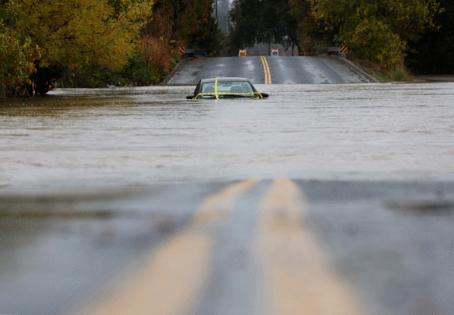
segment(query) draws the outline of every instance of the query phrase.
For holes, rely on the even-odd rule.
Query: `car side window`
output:
[[[213,83],[206,83],[202,85],[202,91],[200,92],[205,93],[214,93],[215,91],[214,85],[216,84]]]
[[[250,82],[243,82],[242,85],[242,89],[244,93],[252,93],[256,91],[254,89]]]

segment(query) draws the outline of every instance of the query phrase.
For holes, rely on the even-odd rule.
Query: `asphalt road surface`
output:
[[[292,314],[450,315],[454,313],[454,168],[454,84],[269,84],[279,82],[280,60],[291,78],[322,83],[363,79],[349,68],[332,72],[341,62],[335,59],[278,59],[239,58],[211,73],[250,77],[272,96],[266,100],[186,100],[193,86],[58,90],[46,98],[0,101],[0,314],[42,315],[183,314]],[[206,60],[207,64],[174,76],[187,85],[206,69],[218,69],[215,61]]]
[[[310,56],[298,57],[258,57],[244,57],[240,58],[234,57],[204,58],[189,59],[183,62],[178,68],[175,74],[169,79],[168,84],[173,85],[192,85],[197,83],[199,79],[225,76],[230,77],[242,77],[250,79],[255,83],[270,84],[294,84],[363,83],[370,82],[371,78],[366,75],[341,58],[333,57],[314,57]],[[267,78],[267,73],[269,73],[270,78]]]
[[[158,185],[142,191],[124,189],[121,193],[68,194],[37,196],[2,197],[0,279],[0,306],[4,314],[109,314],[201,314],[341,314],[418,314],[453,314],[454,283],[453,278],[454,242],[452,228],[454,221],[454,183],[303,181],[282,178],[271,181],[255,179],[221,183]]]

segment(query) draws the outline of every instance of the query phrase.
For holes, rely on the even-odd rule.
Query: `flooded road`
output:
[[[268,100],[186,101],[193,87],[159,87],[89,90],[58,90],[46,98],[0,102],[0,314],[115,314],[112,309],[121,314],[263,314],[266,309],[271,314],[344,314],[398,314],[453,314],[454,204],[454,84],[432,84],[258,85],[259,89],[272,95]]]
[[[48,98],[33,100],[24,104],[3,104],[0,108],[0,190],[7,191],[96,186],[148,185],[154,183],[196,180],[231,180],[249,177],[272,178],[281,176],[310,179],[454,179],[453,159],[454,153],[454,93],[452,84],[372,85],[315,85],[259,86],[263,90],[271,93],[271,99],[263,101],[186,101],[183,97],[192,91],[189,87],[161,87],[137,89],[86,91],[82,90],[58,91]]]

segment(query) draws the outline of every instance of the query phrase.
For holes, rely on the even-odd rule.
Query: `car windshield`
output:
[[[230,94],[253,94],[254,91],[250,83],[246,81],[220,81],[216,82],[207,82],[202,85],[201,93],[209,93]],[[217,88],[215,87],[217,83]]]

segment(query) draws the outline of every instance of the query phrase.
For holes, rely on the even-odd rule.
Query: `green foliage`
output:
[[[410,76],[407,71],[405,67],[402,65],[398,66],[397,66],[386,73],[388,80],[395,81],[402,81],[409,80]]]
[[[390,27],[383,22],[375,18],[363,19],[354,29],[344,41],[356,55],[362,58],[381,65],[386,69],[390,69],[398,65],[402,62],[402,53],[404,48],[403,43],[398,35],[391,31]]]
[[[125,1],[119,1],[126,9],[117,12],[114,7],[110,6],[107,1],[71,0],[36,1],[32,0],[10,0],[9,5],[10,9],[15,12],[14,28],[20,34],[26,34],[41,48],[42,54],[41,64],[64,64],[71,70],[90,65],[95,65],[111,69],[120,69],[125,65],[135,49],[135,44],[138,40],[139,32],[146,20],[147,15],[143,12],[151,12],[150,1],[137,2],[133,0]]]
[[[88,88],[105,87],[110,85],[115,86],[144,86],[159,83],[165,78],[166,72],[163,68],[146,60],[143,54],[139,53],[136,53],[130,57],[127,65],[122,70],[116,71],[99,66],[83,67],[78,69],[65,76],[63,80],[61,80],[60,85],[64,87],[81,87]]]
[[[131,34],[142,35],[139,40],[135,36],[133,48],[127,55],[127,60],[124,59],[127,49],[123,49],[121,53],[115,51],[115,56],[123,62],[118,67],[112,66],[112,63],[98,62],[88,62],[67,73],[62,83],[65,87],[100,87],[108,85],[120,86],[125,85],[147,85],[161,82],[176,63],[178,56],[177,50],[178,46],[189,46],[203,49],[209,53],[215,53],[219,48],[219,30],[212,16],[212,0],[158,0],[154,2],[153,10],[143,10],[151,13],[145,25],[143,25],[142,15],[137,15],[140,19],[141,30],[135,29]],[[109,0],[108,2],[113,9],[109,14],[117,21],[121,19],[123,12],[131,13],[131,6],[138,5],[143,5],[146,1],[134,0]]]
[[[433,16],[438,7],[437,0],[384,0],[380,1],[362,0],[339,0],[334,2],[329,0],[318,0],[317,7],[319,17],[325,20],[332,31],[342,37],[354,32],[355,28],[365,20],[373,18],[388,26],[391,31],[397,34],[405,42],[411,39],[417,38],[424,29],[433,22]]]
[[[30,75],[34,72],[33,58],[35,51],[29,39],[22,42],[17,39],[17,34],[3,25],[0,20],[0,97],[15,95],[21,92],[20,90],[24,88],[24,83],[28,83]]]
[[[0,2],[1,44],[1,71],[14,78],[14,80],[2,74],[1,90],[3,95],[11,90],[11,85],[23,86],[27,84],[37,87],[37,92],[46,93],[49,87],[57,78],[52,75],[66,74],[65,82],[80,82],[86,86],[103,85],[107,82],[116,81],[116,75],[126,67],[139,51],[141,31],[151,13],[152,0],[46,0],[42,1],[28,0],[10,0]],[[34,54],[35,47],[39,48],[40,54]],[[81,74],[93,77],[82,79]],[[54,69],[63,69],[64,71],[54,71]]]
[[[247,47],[252,47],[256,42],[259,36],[259,31],[258,27],[261,23],[262,17],[258,12],[258,8],[260,8],[260,0],[235,0],[231,12],[231,19],[234,25],[234,29],[231,35],[232,41],[235,49]]]
[[[360,58],[380,64],[383,69],[390,70],[402,64],[405,57],[408,42],[417,40],[424,30],[434,26],[433,17],[439,9],[438,0],[384,0],[380,1],[366,0],[289,0],[292,4],[293,8],[292,12],[299,21],[299,39],[305,41],[302,46],[309,46],[317,42],[312,39],[316,38],[334,44],[344,43],[348,45],[351,53]]]
[[[368,61],[360,60],[354,60],[359,64],[365,68],[367,68],[369,73],[380,82],[399,81],[409,81],[411,78],[405,66],[403,65],[398,65],[390,69],[383,69],[379,64]]]
[[[122,77],[126,78],[129,82],[129,83],[137,86],[141,86],[153,84],[161,82],[165,78],[166,70],[146,60],[143,54],[137,53],[131,57],[127,66],[123,69],[122,73]]]
[[[253,47],[255,43],[262,42],[270,43],[273,42],[285,44],[294,44],[297,40],[297,34],[296,32],[297,24],[294,16],[290,14],[291,8],[288,0],[235,0],[233,8],[231,12],[231,17],[233,24],[233,31],[231,35],[232,44],[236,48]]]
[[[220,49],[222,37],[212,14],[212,0],[156,0],[152,9],[153,0],[0,0],[0,77],[0,95],[13,94],[16,87],[21,88],[27,84],[41,94],[45,94],[58,78],[60,85],[75,87],[100,87],[108,85],[142,85],[160,82],[172,68],[178,59],[178,46],[201,49],[210,54],[216,54]]]
[[[297,31],[296,37],[300,51],[306,54],[313,54],[316,49],[315,48],[322,42],[326,32],[324,25],[322,26],[323,20],[319,18],[316,9],[316,0],[289,0],[290,10],[290,14],[295,18]]]
[[[209,54],[215,54],[219,51],[222,37],[221,33],[213,17],[212,6],[212,0],[187,0],[183,13],[178,24],[178,36],[186,43],[188,47],[204,50]]]
[[[206,24],[202,30],[199,34],[191,37],[188,42],[190,46],[200,49],[207,52],[207,54],[213,56],[219,54],[222,48],[225,38],[214,18],[211,15]]]
[[[435,23],[438,28],[429,28],[422,34],[421,38],[409,42],[408,56],[406,62],[407,66],[413,71],[417,73],[430,74],[450,74],[454,73],[454,4],[452,0],[440,0],[440,9],[435,17]]]
[[[157,0],[154,6],[152,23],[148,25],[145,31],[145,36],[157,42],[153,45],[159,45],[168,52],[169,59],[176,47],[180,46],[201,49],[212,55],[218,53],[222,40],[222,36],[218,27],[213,17],[213,0]],[[159,43],[156,41],[166,41],[166,45]],[[171,41],[176,44],[170,44]]]

